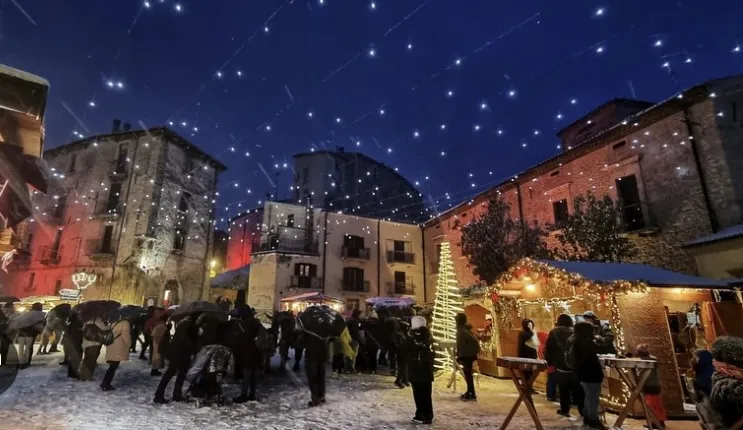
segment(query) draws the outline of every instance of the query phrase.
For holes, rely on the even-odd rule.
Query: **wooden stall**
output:
[[[478,369],[481,374],[492,376],[499,376],[499,372],[496,363],[496,357],[492,342],[493,338],[493,325],[492,304],[489,298],[482,296],[469,296],[464,298],[463,307],[468,322],[472,327],[472,332],[478,340],[480,344],[480,353],[478,357]]]
[[[302,311],[310,306],[317,305],[326,305],[338,312],[343,312],[344,301],[340,299],[328,296],[319,292],[308,293],[284,298],[281,299],[281,310],[290,310],[296,313]]]
[[[493,335],[493,342],[497,356],[515,356],[521,319],[533,319],[536,332],[548,332],[560,314],[565,313],[580,321],[583,312],[591,310],[612,329],[618,354],[634,353],[638,344],[650,344],[651,354],[658,358],[664,402],[670,417],[685,416],[684,404],[686,389],[682,384],[682,376],[688,365],[688,357],[694,349],[714,340],[705,328],[704,320],[709,318],[707,309],[714,307],[712,290],[730,288],[724,282],[687,275],[641,264],[584,262],[542,261],[524,259],[517,263],[495,282],[490,292],[495,320]],[[625,383],[614,373],[607,371],[602,401],[609,410],[620,411],[631,393]],[[644,411],[639,401],[631,407],[631,416],[644,416]],[[678,347],[680,343],[685,344],[685,351]],[[739,325],[743,318],[738,314]],[[677,328],[674,318],[680,321]],[[541,385],[537,379],[535,386]]]

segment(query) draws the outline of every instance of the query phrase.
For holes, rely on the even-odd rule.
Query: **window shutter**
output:
[[[301,264],[295,264],[294,267],[294,273],[296,276],[300,276],[301,270]]]
[[[310,277],[316,277],[317,275],[317,266],[313,264],[309,266],[309,273]]]

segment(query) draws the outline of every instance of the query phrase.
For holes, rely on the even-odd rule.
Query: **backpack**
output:
[[[86,324],[83,330],[83,335],[84,339],[102,344],[102,345],[107,346],[111,345],[115,339],[112,330],[104,330],[99,327],[95,324]]]
[[[564,357],[566,366],[570,369],[575,370],[577,366],[577,362],[575,354],[575,339],[573,334],[565,341],[564,348]]]

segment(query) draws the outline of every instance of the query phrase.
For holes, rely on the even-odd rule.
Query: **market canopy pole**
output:
[[[436,360],[435,367],[440,370],[455,369],[455,364],[448,350],[453,350],[456,344],[456,329],[455,318],[456,314],[463,311],[463,301],[455,275],[449,242],[442,242],[439,261],[439,272],[433,312],[432,331],[436,346]]]

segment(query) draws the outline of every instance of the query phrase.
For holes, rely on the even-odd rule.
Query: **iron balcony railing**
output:
[[[282,227],[279,232],[265,232],[253,240],[253,245],[252,252],[282,252],[312,254],[319,255],[319,250],[318,241],[313,237],[308,237],[306,230],[302,228]]]
[[[39,259],[42,264],[57,264],[61,261],[62,247],[43,247],[41,250],[40,259]]]
[[[412,281],[409,280],[404,282],[397,281],[389,282],[387,283],[389,292],[389,294],[394,295],[415,295],[415,287]]]
[[[349,292],[369,292],[370,288],[370,281],[366,280],[352,279],[342,279],[342,290]]]
[[[322,278],[316,277],[302,276],[295,275],[291,277],[290,284],[290,288],[307,289],[322,289]]]
[[[369,260],[370,256],[370,248],[359,248],[343,246],[342,249],[342,258]]]
[[[415,254],[411,252],[388,250],[387,253],[387,261],[391,263],[402,263],[413,264],[415,260]]]

